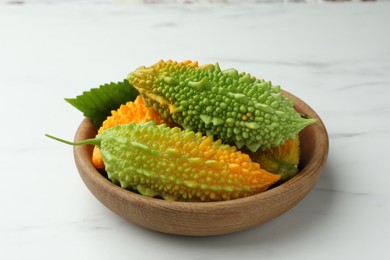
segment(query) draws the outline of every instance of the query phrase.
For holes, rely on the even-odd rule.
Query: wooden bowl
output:
[[[154,198],[147,197],[124,189],[114,184],[95,169],[91,161],[93,146],[89,145],[74,147],[74,157],[79,172],[86,185],[95,197],[107,207],[117,214],[136,224],[157,231],[172,234],[194,236],[207,236],[225,234],[245,230],[270,220],[286,212],[304,198],[311,190],[321,175],[327,158],[328,150],[328,137],[326,129],[319,117],[307,104],[289,93],[283,92],[293,100],[297,111],[310,117],[318,119],[318,123],[307,127],[300,132],[301,152],[300,173],[290,180],[276,187],[262,193],[244,198],[220,202],[175,202]],[[84,119],[78,129],[75,138],[76,142],[93,137],[97,134],[90,119]]]

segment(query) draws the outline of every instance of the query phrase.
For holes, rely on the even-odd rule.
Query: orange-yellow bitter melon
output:
[[[201,66],[196,62],[185,61],[181,62],[168,61],[161,61],[150,67],[140,67],[128,75],[128,80],[140,93],[144,98],[146,104],[152,106],[163,116],[182,126],[183,128],[201,132],[205,134],[222,140],[226,143],[234,144],[239,148],[246,146],[252,151],[262,150],[280,145],[286,140],[294,137],[300,130],[317,120],[302,118],[293,107],[293,102],[282,93],[279,86],[273,86],[271,82],[267,82],[262,79],[257,79],[249,74],[241,73],[234,69],[221,70],[218,64],[214,65],[209,64]]]
[[[260,168],[259,164],[252,161],[247,154],[237,151],[236,147],[224,144],[220,141],[214,141],[210,138],[189,130],[182,130],[178,127],[170,128],[163,125],[156,125],[154,121],[141,124],[131,123],[124,125],[117,125],[103,131],[94,138],[77,143],[68,142],[57,138],[59,140],[73,145],[92,144],[97,145],[101,150],[107,173],[110,180],[124,188],[134,189],[146,196],[160,196],[167,200],[188,201],[215,201],[226,200],[244,197],[264,191],[279,180],[280,176],[268,172]]]
[[[118,110],[113,110],[110,115],[102,124],[98,131],[98,134],[107,129],[115,125],[120,124],[126,124],[132,122],[138,123],[142,123],[154,120],[157,124],[161,124],[166,123],[164,119],[156,111],[151,108],[145,106],[143,100],[141,96],[137,96],[134,102],[130,101],[125,104],[121,105]],[[105,168],[102,156],[99,148],[95,146],[93,152],[92,161],[95,167],[99,170],[104,170]]]

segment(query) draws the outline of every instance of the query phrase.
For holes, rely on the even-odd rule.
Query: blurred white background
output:
[[[176,4],[245,4],[268,3],[312,3],[335,2],[390,2],[390,0],[0,0],[0,4],[25,4],[48,3],[99,3],[103,4],[107,3],[126,4],[167,4],[171,3]]]

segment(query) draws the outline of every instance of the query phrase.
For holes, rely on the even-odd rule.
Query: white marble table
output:
[[[388,163],[390,159],[390,3],[214,5],[155,5],[91,4],[83,3],[22,5],[0,5],[0,87],[1,91],[0,210],[0,259],[195,259],[390,259],[390,173]],[[108,210],[94,198],[81,181],[73,161],[72,148],[43,137],[46,132],[71,140],[83,116],[63,100],[103,83],[122,80],[128,72],[143,64],[150,65],[161,59],[195,59],[202,63],[219,62],[222,68],[233,67],[279,84],[311,105],[320,115],[327,127],[330,138],[330,151],[327,165],[323,175],[311,193],[293,209],[277,219],[249,230],[225,236],[201,238],[171,236],[150,231],[125,221]]]

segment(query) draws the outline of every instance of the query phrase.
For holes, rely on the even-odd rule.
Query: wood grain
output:
[[[307,127],[300,133],[301,149],[301,161],[299,174],[285,183],[262,193],[248,197],[229,201],[217,202],[172,202],[143,196],[121,188],[108,180],[94,168],[91,159],[93,146],[87,145],[74,147],[74,157],[80,176],[93,195],[103,204],[117,214],[138,225],[157,231],[172,234],[192,236],[206,236],[226,234],[243,230],[256,226],[272,219],[286,212],[304,198],[311,190],[321,175],[327,159],[328,149],[328,136],[325,126],[315,111],[301,100],[289,93],[283,92],[294,101],[295,107],[299,112],[318,119],[318,123]],[[97,134],[90,119],[84,119],[80,125],[75,137],[76,142],[93,137]]]

